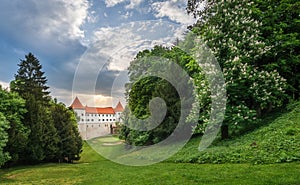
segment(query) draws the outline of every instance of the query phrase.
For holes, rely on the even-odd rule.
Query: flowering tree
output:
[[[253,12],[254,5],[252,1],[246,0],[214,1],[213,0],[199,1],[191,0],[189,3],[188,11],[199,17],[198,23],[193,26],[194,31],[199,34],[210,48],[217,59],[223,71],[226,83],[226,88],[228,96],[226,114],[224,123],[222,127],[222,138],[228,138],[228,127],[241,127],[256,120],[256,117],[261,115],[261,113],[269,111],[274,107],[282,105],[285,97],[284,92],[286,85],[285,80],[280,76],[276,70],[270,71],[265,71],[260,64],[264,59],[264,54],[272,48],[262,41],[259,27],[262,25],[259,21],[254,19]],[[205,6],[201,9],[199,8],[200,4]]]
[[[9,159],[9,155],[8,152],[4,152],[3,149],[5,147],[8,140],[8,137],[7,130],[9,127],[9,125],[6,119],[2,113],[0,111],[0,167]]]

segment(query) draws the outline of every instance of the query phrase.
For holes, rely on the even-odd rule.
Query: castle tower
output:
[[[120,101],[119,101],[117,105],[114,109],[116,117],[116,120],[119,122],[121,122],[121,118],[120,120],[121,113],[125,110],[124,109]]]

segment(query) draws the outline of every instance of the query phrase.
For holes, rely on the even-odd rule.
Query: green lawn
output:
[[[33,166],[19,167],[8,169],[0,170],[0,184],[86,184],[215,184],[229,184],[227,185],[241,184],[270,185],[268,184],[296,185],[300,185],[300,163],[295,162],[291,163],[261,165],[243,164],[202,164],[180,163],[170,163],[164,162],[149,166],[141,167],[124,166],[105,159],[100,156],[85,144],[82,158],[77,164],[48,164]]]
[[[273,114],[267,117],[262,120],[263,126],[259,127],[254,131],[232,140],[222,141],[217,141],[210,147],[202,152],[196,151],[200,141],[200,138],[194,138],[187,143],[187,145],[175,155],[167,161],[174,162],[210,163],[241,163],[264,164],[287,162],[293,162],[300,161],[300,102],[297,103],[291,105],[287,112],[282,113],[278,112],[277,115]]]
[[[122,144],[117,138],[111,137],[98,138],[84,144],[81,160],[74,164],[47,164],[32,166],[15,167],[10,169],[0,169],[0,184],[49,184],[53,185],[60,184],[143,184],[209,184],[213,185],[224,184],[233,185],[237,184],[244,185],[300,185],[300,102],[290,111],[281,115],[275,119],[272,119],[267,123],[253,132],[232,140],[215,142],[213,146],[202,152],[196,150],[201,138],[194,138],[174,156],[167,160],[153,165],[137,167],[120,165],[104,158],[92,149],[90,145],[103,154],[120,159],[124,156],[133,159],[146,153],[149,153],[148,158],[141,158],[141,161],[146,160],[153,160],[160,157],[163,148],[154,148],[154,150],[143,149],[137,150],[133,147],[128,153],[124,152]],[[256,145],[250,146],[254,141]]]

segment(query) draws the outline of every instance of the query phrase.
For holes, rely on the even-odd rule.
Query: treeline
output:
[[[166,59],[181,66],[190,76],[195,86],[194,94],[197,100],[193,106],[199,108],[192,110],[186,120],[186,124],[193,123],[197,124],[193,129],[193,134],[203,134],[205,130],[210,124],[210,117],[212,109],[212,91],[208,82],[207,71],[203,71],[196,62],[194,57],[197,53],[202,52],[201,59],[206,60],[203,44],[209,47],[221,68],[226,83],[226,111],[220,134],[222,139],[238,136],[255,128],[260,118],[278,108],[282,107],[291,101],[299,99],[300,89],[300,29],[299,15],[300,11],[300,3],[295,0],[280,1],[268,0],[264,1],[258,0],[234,0],[230,1],[198,0],[188,0],[187,11],[199,20],[189,28],[193,34],[188,34],[184,41],[176,43],[173,47],[168,48],[157,46],[153,49],[140,52],[131,63],[129,69],[129,82],[127,86],[127,97],[128,107],[124,114],[124,124],[121,130],[120,137],[132,145],[147,145],[160,142],[172,134],[180,117],[180,100],[172,87],[160,78],[154,77],[141,78],[143,74],[152,73],[152,66],[144,61],[151,60],[153,66],[158,65],[154,57],[158,57]],[[160,126],[152,130],[136,130],[131,126],[137,123],[136,117],[144,120],[150,116],[150,108],[148,104],[150,100],[158,96],[163,98],[168,106],[166,117]],[[203,40],[200,43],[194,40]],[[146,125],[152,125],[149,121]],[[200,8],[203,4],[205,8]]]
[[[58,102],[50,96],[49,88],[46,84],[47,80],[42,70],[42,66],[37,58],[31,52],[18,64],[19,68],[15,75],[15,79],[10,83],[10,90],[0,87],[0,166],[4,165],[9,166],[17,164],[31,164],[43,162],[71,162],[79,159],[82,147],[82,141],[77,128],[77,121],[74,112],[63,104]]]

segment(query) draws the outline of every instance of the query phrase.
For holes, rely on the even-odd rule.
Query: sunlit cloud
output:
[[[158,18],[168,17],[169,19],[178,23],[181,23],[186,25],[190,25],[194,23],[195,21],[192,16],[189,16],[186,12],[185,7],[180,7],[177,2],[178,1],[166,1],[164,2],[156,2],[152,4],[153,9],[157,12],[156,13],[155,16]]]
[[[156,1],[132,0],[115,0],[95,1],[81,0],[73,1],[59,0],[47,1],[31,0],[25,1],[16,0],[12,1],[2,1],[0,8],[0,21],[1,25],[0,32],[0,78],[3,87],[9,85],[4,81],[10,81],[17,71],[19,59],[24,59],[24,55],[31,51],[40,61],[48,79],[48,84],[51,88],[52,96],[69,105],[72,93],[82,95],[104,97],[114,96],[122,98],[124,90],[123,86],[125,81],[119,74],[126,70],[133,59],[139,51],[152,48],[156,45],[172,46],[177,38],[182,38],[190,19],[184,14],[184,0]],[[72,87],[73,81],[77,81],[77,88]]]

